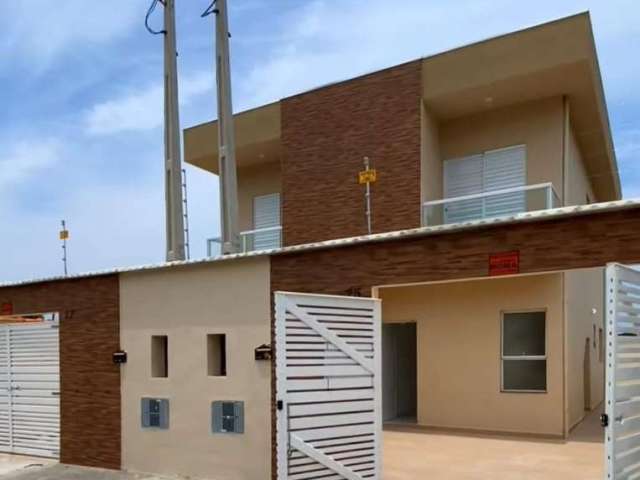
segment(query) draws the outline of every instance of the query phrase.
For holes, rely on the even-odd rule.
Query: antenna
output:
[[[221,224],[221,232],[222,254],[228,254],[240,251],[238,220],[238,201],[234,125],[232,103],[229,42],[227,0],[214,0],[202,15],[204,17],[215,13],[216,47],[216,76],[217,90],[220,192]]]
[[[69,237],[69,232],[66,228],[66,224],[65,220],[61,220],[61,229],[59,233],[59,237],[62,242],[63,257],[62,257],[64,272],[64,277],[68,276],[67,259],[67,241]]]
[[[145,26],[150,33],[164,35],[164,88],[165,98],[164,102],[165,122],[165,192],[166,214],[166,261],[185,260],[185,235],[183,206],[183,191],[179,112],[175,9],[175,0],[153,0],[145,18]],[[152,29],[149,25],[149,18],[159,3],[164,6],[164,30],[158,31]]]

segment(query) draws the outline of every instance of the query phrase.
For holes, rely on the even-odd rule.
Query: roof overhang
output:
[[[438,120],[443,121],[538,99],[562,96],[568,99],[571,123],[586,164],[586,168],[593,181],[596,195],[600,202],[621,199],[621,188],[589,12],[576,15],[500,36],[431,56],[422,60],[423,98],[430,111]],[[281,123],[280,101],[235,115],[236,137],[236,159],[238,168],[279,160]],[[218,127],[215,121],[185,129],[185,161],[213,173],[218,174]]]
[[[236,146],[236,163],[238,168],[279,160],[281,123],[280,118],[280,101],[257,108],[245,111],[234,115]],[[218,121],[213,121],[185,129],[184,134],[184,141],[185,161],[193,165],[215,174],[219,173],[218,158]]]
[[[423,59],[423,98],[430,111],[437,119],[444,121],[485,111],[543,98],[564,96],[568,99],[571,123],[599,200],[615,200],[622,197],[615,155],[589,13],[581,14],[500,36]]]

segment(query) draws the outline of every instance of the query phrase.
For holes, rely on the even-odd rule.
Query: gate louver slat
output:
[[[278,413],[278,480],[346,479],[351,480],[378,479],[380,474],[380,376],[380,302],[372,299],[281,293],[276,293],[276,352],[278,399],[284,403]]]

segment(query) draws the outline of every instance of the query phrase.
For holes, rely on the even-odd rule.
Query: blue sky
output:
[[[112,0],[107,2],[22,0],[0,3],[0,105],[0,253],[0,281],[57,275],[62,271],[61,252],[57,234],[61,218],[67,219],[71,232],[69,259],[71,273],[164,260],[164,220],[162,108],[162,38],[148,35],[142,23],[150,0]],[[229,0],[232,36],[232,66],[235,110],[246,109],[316,86],[585,10],[591,11],[625,197],[640,196],[640,63],[635,52],[640,44],[640,3],[629,0],[587,1],[437,0]],[[177,0],[182,127],[213,119],[215,112],[213,61],[213,20],[199,18],[210,0]],[[192,258],[205,255],[205,239],[219,232],[217,185],[215,177],[188,166]],[[153,21],[160,27],[160,12]]]

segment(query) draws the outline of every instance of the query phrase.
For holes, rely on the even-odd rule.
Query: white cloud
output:
[[[60,157],[61,149],[59,142],[53,139],[40,139],[29,141],[21,141],[12,145],[4,152],[0,152],[0,190],[4,188],[15,186],[29,179],[32,175],[36,174],[58,162]]]
[[[60,219],[65,218],[71,235],[68,245],[69,269],[73,273],[164,262],[164,198],[163,183],[159,171],[153,171],[134,184],[106,183],[77,184],[75,188],[60,190],[54,210],[22,209],[0,202],[0,217],[5,225],[10,225],[0,237],[0,251],[10,253],[4,256],[0,273],[0,281],[40,278],[62,274],[62,267],[60,245],[57,235]],[[211,175],[190,167],[188,173],[190,197],[191,202],[189,208],[191,223],[191,258],[204,257],[206,249],[205,238],[216,235],[219,215],[214,204],[219,196]]]
[[[635,85],[638,77],[619,44],[629,44],[638,34],[639,5],[629,0],[568,0],[561,2],[542,0],[530,8],[509,0],[460,0],[453,2],[406,0],[392,4],[385,0],[353,0],[336,6],[336,2],[328,0],[306,2],[285,17],[282,24],[290,27],[281,31],[276,48],[253,58],[253,68],[238,82],[243,94],[238,106],[243,109],[252,107],[331,82],[337,81],[413,59],[439,52],[590,9],[601,57],[606,57],[607,69],[623,70],[627,74],[623,80],[610,73],[617,87]]]
[[[89,45],[101,44],[122,37],[135,25],[140,23],[144,17],[147,0],[123,0],[107,1],[65,0],[54,2],[50,0],[16,0],[0,2],[0,29],[2,33],[2,42],[7,52],[12,52],[17,58],[33,60],[39,68],[43,68],[58,55],[69,50],[78,50]]]
[[[163,122],[164,86],[160,83],[156,83],[143,90],[138,90],[93,106],[86,115],[85,124],[85,131],[92,135],[107,135],[130,131],[138,131],[151,130],[161,126]],[[179,86],[180,101],[181,107],[189,106],[197,97],[206,93],[213,94],[214,82],[212,74],[201,72],[181,79]],[[210,102],[213,106],[213,97]]]

